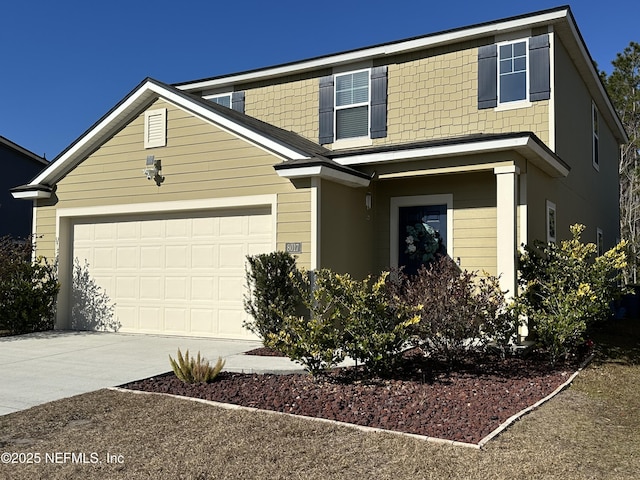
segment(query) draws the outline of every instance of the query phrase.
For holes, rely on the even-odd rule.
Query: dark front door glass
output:
[[[446,205],[431,205],[427,206],[399,207],[399,238],[398,267],[404,267],[405,274],[414,275],[422,265],[431,262],[439,255],[446,254],[447,234],[446,215],[447,209]]]

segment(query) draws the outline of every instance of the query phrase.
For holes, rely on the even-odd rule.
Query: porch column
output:
[[[517,233],[517,192],[519,168],[515,166],[494,167],[494,173],[496,177],[497,190],[496,194],[497,202],[497,272],[500,277],[500,286],[502,290],[507,291],[507,298],[515,297],[517,290],[517,250],[518,246]]]

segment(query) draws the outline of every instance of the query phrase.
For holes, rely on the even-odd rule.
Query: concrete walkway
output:
[[[286,358],[245,355],[242,353],[261,346],[257,341],[223,340],[202,338],[116,333],[51,331],[10,337],[0,337],[0,416],[55,400],[125,383],[170,371],[169,355],[175,358],[179,347],[183,353],[188,349],[194,356],[198,351],[213,364],[220,355],[227,361],[224,370],[249,373],[286,372],[302,371],[300,366]]]

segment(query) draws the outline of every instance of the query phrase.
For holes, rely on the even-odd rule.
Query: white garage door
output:
[[[243,306],[243,297],[245,290],[245,256],[273,251],[273,235],[272,218],[268,210],[255,209],[250,211],[230,211],[183,215],[163,215],[101,220],[79,220],[73,224],[73,256],[82,262],[87,259],[92,278],[104,289],[115,304],[115,313],[123,332],[157,333],[232,338],[256,338],[241,325],[246,316]]]

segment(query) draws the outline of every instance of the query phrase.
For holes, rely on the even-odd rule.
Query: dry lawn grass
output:
[[[42,463],[33,465],[0,464],[0,479],[54,479],[71,478],[94,479],[297,479],[389,478],[398,479],[510,479],[517,478],[556,479],[636,479],[640,468],[640,412],[637,387],[640,383],[640,320],[617,323],[615,333],[602,333],[595,339],[605,342],[602,355],[578,377],[570,388],[511,427],[480,451],[459,447],[443,446],[396,435],[363,433],[352,429],[271,414],[227,410],[179,399],[104,390],[51,403],[0,418],[0,452],[40,453]],[[52,452],[82,452],[99,454],[100,464],[45,463],[45,454]],[[107,453],[123,456],[124,463],[106,463]]]

